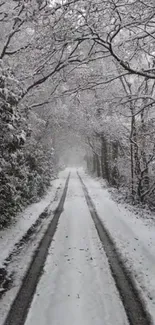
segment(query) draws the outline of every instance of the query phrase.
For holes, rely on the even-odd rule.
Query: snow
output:
[[[155,225],[151,220],[149,222],[141,218],[125,208],[124,204],[119,204],[112,200],[111,196],[106,187],[104,189],[98,180],[94,179],[87,175],[80,169],[80,174],[96,207],[98,214],[111,235],[128,268],[131,272],[147,306],[149,311],[153,317],[155,323]]]
[[[8,253],[14,248],[14,244],[20,239],[28,228],[32,225],[48,205],[48,211],[54,211],[56,208],[61,197],[65,182],[69,172],[67,169],[59,174],[59,178],[51,182],[51,186],[48,191],[46,196],[42,200],[36,204],[30,205],[22,214],[18,215],[17,225],[20,225],[20,228],[18,232],[18,226],[14,225],[8,229],[3,233],[3,238],[1,238],[1,242],[3,245],[3,249],[5,249],[5,254],[2,256],[8,256]],[[7,291],[0,301],[0,324],[3,324],[7,314],[14,299],[21,285],[24,276],[30,264],[34,254],[34,252],[38,246],[40,241],[44,235],[46,231],[53,214],[49,214],[49,217],[44,219],[41,225],[31,239],[31,240],[26,243],[18,254],[13,257],[10,264],[8,264],[7,269],[8,274],[13,274],[13,284],[8,292]],[[5,242],[8,243],[8,247],[5,247]],[[17,238],[15,237],[14,233],[16,230]],[[4,259],[1,259],[3,264]],[[59,189],[57,192],[57,187]],[[2,253],[2,249],[0,252]]]
[[[31,226],[31,225],[35,223],[39,216],[44,210],[54,199],[56,192],[57,188],[61,186],[61,185],[64,186],[68,171],[64,171],[59,174],[59,178],[51,182],[51,185],[46,195],[38,202],[30,205],[21,213],[19,213],[14,224],[11,224],[9,228],[0,231],[0,268],[3,264],[5,259],[6,259],[13,249],[15,244],[19,241]]]
[[[64,187],[65,181],[68,174],[71,170],[71,177],[69,183],[69,187],[63,213],[60,218],[58,227],[51,245],[45,266],[43,274],[37,287],[34,297],[25,325],[40,325],[44,324],[63,325],[77,324],[92,325],[111,325],[115,324],[124,325],[128,324],[123,306],[110,271],[108,261],[99,239],[88,209],[80,182],[76,174],[76,170],[70,168],[60,173],[59,178],[51,183],[52,185],[47,194],[41,201],[28,207],[23,213],[18,216],[17,221],[12,227],[0,232],[1,237],[0,242],[1,252],[0,260],[2,264],[14,245],[23,235],[48,205],[54,209],[58,203],[58,201],[51,205],[51,201],[55,198],[56,189],[60,186]],[[125,205],[116,203],[112,198],[106,187],[100,180],[92,178],[84,173],[83,169],[79,169],[79,172],[95,205],[98,214],[111,235],[126,265],[132,274],[145,302],[148,309],[152,316],[155,324],[155,225],[152,220],[144,220],[124,207]],[[36,239],[28,245],[10,267],[17,269],[14,286],[11,290],[7,292],[0,305],[1,309],[0,323],[2,324],[5,318],[6,313],[20,286],[24,273],[32,259],[33,253],[48,225],[48,220],[45,220],[44,227],[41,232],[37,234]]]
[[[117,324],[122,325],[127,325],[128,323],[123,306],[110,271],[107,258],[99,239],[88,209],[80,182],[74,170],[72,170],[67,197],[65,203],[64,210],[60,218],[59,225],[51,245],[45,266],[44,271],[37,288],[25,325],[47,325],[51,324],[56,325],[68,325],[72,324],[77,325],[81,324],[86,325],[113,325]]]

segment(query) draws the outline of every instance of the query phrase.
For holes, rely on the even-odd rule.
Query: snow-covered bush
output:
[[[28,123],[28,115],[25,109],[19,107],[19,101],[22,93],[18,82],[11,73],[10,69],[5,67],[2,61],[0,63],[0,185],[0,226],[2,227],[8,224],[11,220],[21,208],[29,203],[36,200],[43,195],[50,182],[51,177],[54,173],[53,160],[54,162],[54,152],[49,142],[49,147],[40,141],[37,146],[37,139],[35,139],[35,134],[30,132],[30,126]]]
[[[5,67],[2,61],[0,63],[0,145],[0,181],[1,185],[0,190],[0,224],[5,225],[9,220],[16,212],[20,206],[20,197],[18,187],[19,179],[21,184],[25,177],[22,173],[22,166],[23,162],[21,149],[25,143],[26,137],[26,122],[18,110],[17,105],[21,95],[21,91],[18,83],[13,76],[8,68]]]

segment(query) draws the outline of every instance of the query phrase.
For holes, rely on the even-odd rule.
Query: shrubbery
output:
[[[2,61],[0,63],[0,145],[0,207],[0,226],[2,227],[7,225],[11,219],[15,217],[16,213],[30,202],[36,201],[40,197],[43,195],[47,187],[50,183],[51,176],[54,174],[53,164],[54,158],[54,152],[49,146],[48,151],[42,143],[36,145],[36,141],[31,134],[27,116],[25,109],[18,108],[18,104],[20,99],[21,93],[20,87],[18,82],[11,73],[9,69],[5,68]]]

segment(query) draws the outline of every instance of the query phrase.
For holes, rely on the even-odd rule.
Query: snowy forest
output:
[[[82,161],[88,172],[106,180],[109,185],[123,192],[132,204],[144,204],[153,209],[155,205],[155,57],[155,7],[154,0],[56,0],[0,0],[0,181],[0,226],[4,227],[15,217],[17,213],[29,204],[39,199],[45,192],[50,183],[51,179],[56,177],[58,171],[69,163],[68,157],[73,155],[73,162],[78,164]]]

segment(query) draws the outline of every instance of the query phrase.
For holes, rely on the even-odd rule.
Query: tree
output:
[[[0,174],[2,185],[1,200],[3,208],[2,215],[2,224],[7,223],[11,215],[15,215],[17,210],[42,195],[50,183],[50,176],[54,177],[60,161],[66,160],[67,154],[77,141],[79,147],[82,153],[80,157],[85,156],[89,170],[105,178],[110,185],[118,187],[128,185],[133,200],[139,200],[143,202],[152,202],[154,193],[154,117],[153,110],[155,102],[154,97],[154,88],[155,74],[154,61],[155,57],[154,48],[154,18],[155,10],[153,0],[142,1],[114,0],[97,1],[93,0],[70,0],[57,2],[33,0],[0,1],[0,34],[1,40],[0,49],[1,69],[0,74],[1,122],[1,167]],[[10,207],[6,204],[8,194],[10,198]]]

